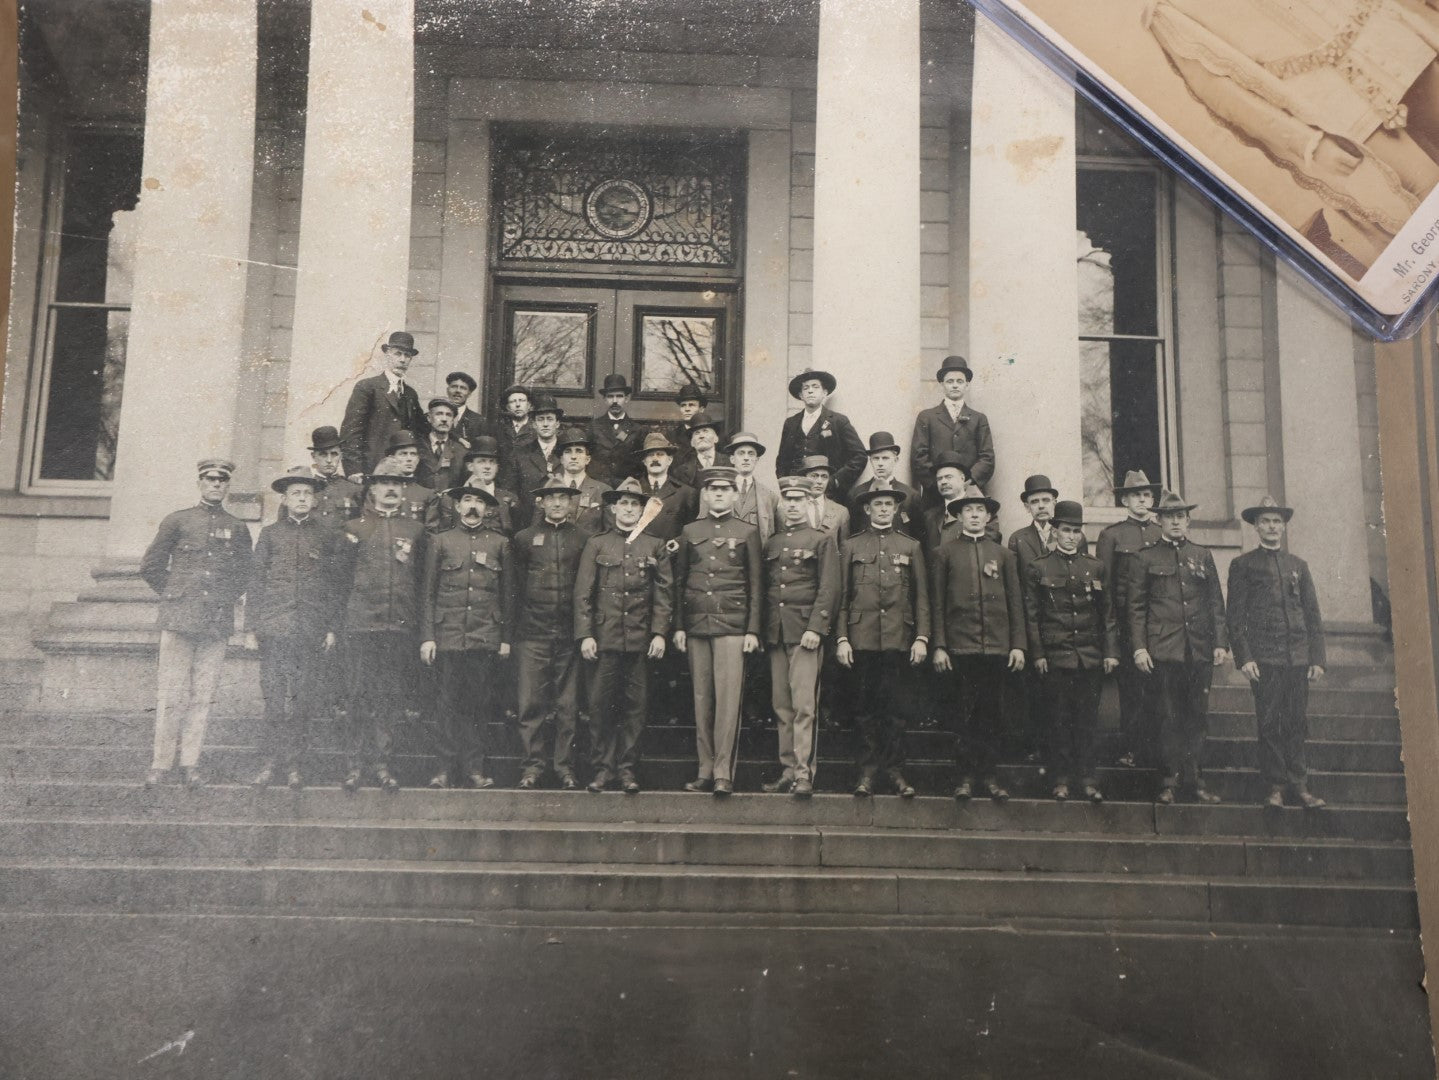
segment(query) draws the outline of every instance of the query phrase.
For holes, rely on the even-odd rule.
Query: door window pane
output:
[[[590,387],[590,378],[594,312],[590,310],[546,310],[515,308],[511,314],[510,338],[515,382],[530,387],[583,391]]]
[[[710,396],[716,396],[718,389],[716,360],[720,347],[720,322],[715,316],[665,313],[641,315],[639,332],[638,389],[642,393],[672,394],[691,382],[696,384]]]

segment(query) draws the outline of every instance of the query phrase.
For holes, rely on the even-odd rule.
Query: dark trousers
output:
[[[878,772],[897,774],[906,762],[905,739],[906,720],[909,708],[906,698],[907,676],[910,666],[907,652],[854,650],[853,658],[856,721],[862,738],[858,763],[863,777],[872,777]]]
[[[1048,748],[1048,737],[1050,730],[1047,687],[1045,677],[1027,666],[1020,678],[1005,680],[1010,691],[1006,696],[1011,702],[1005,713],[1007,721],[1013,725],[1012,737],[1007,740],[1015,759],[1022,761],[1032,754],[1043,754]]]
[[[1157,746],[1158,711],[1155,678],[1138,670],[1134,663],[1132,650],[1126,641],[1121,646],[1121,659],[1117,674],[1120,715],[1121,753],[1133,753],[1137,765],[1150,768],[1158,761]]]
[[[1154,678],[1160,709],[1159,742],[1161,782],[1164,787],[1174,787],[1180,784],[1198,786],[1202,783],[1201,758],[1207,731],[1209,697],[1213,668],[1208,659],[1184,662],[1155,662]]]
[[[437,760],[437,772],[447,773],[454,783],[472,774],[484,775],[489,754],[489,724],[499,717],[502,706],[499,676],[505,664],[496,651],[478,650],[437,651],[434,667],[438,685],[436,714],[433,718],[433,754]]]
[[[1051,667],[1047,674],[1037,676],[1046,706],[1048,755],[1049,767],[1054,771],[1056,784],[1067,784],[1075,779],[1084,784],[1094,784],[1096,779],[1095,740],[1103,675],[1102,668],[1070,669]]]
[[[307,747],[310,720],[319,714],[328,680],[328,657],[323,651],[323,635],[318,633],[288,635],[260,635],[260,681],[264,702],[265,728],[263,738],[264,756],[270,764],[287,770],[298,769],[301,756]]]
[[[559,776],[573,775],[573,751],[578,703],[579,662],[576,644],[572,638],[565,636],[556,638],[524,639],[517,643],[519,723],[523,754],[523,772],[532,775],[542,775],[549,758]],[[553,750],[547,754],[549,739],[551,716]]]
[[[388,769],[392,745],[396,734],[402,729],[418,649],[410,632],[373,631],[347,634],[344,644],[344,657],[348,694],[348,711],[345,740],[347,771],[362,771],[366,768]]]
[[[1002,725],[1005,686],[1008,657],[1001,655],[966,655],[949,653],[954,672],[952,684],[954,700],[955,759],[962,777],[971,781],[977,777],[987,780],[994,779],[1003,736]]]
[[[623,780],[635,776],[639,763],[639,742],[645,727],[650,673],[648,656],[643,652],[603,651],[589,669],[590,700],[589,709],[592,771],[594,779],[608,780],[617,775]]]
[[[1302,787],[1307,780],[1306,742],[1308,735],[1307,703],[1309,686],[1306,666],[1259,664],[1260,679],[1251,684],[1258,723],[1259,765],[1265,780],[1273,786],[1290,784]]]

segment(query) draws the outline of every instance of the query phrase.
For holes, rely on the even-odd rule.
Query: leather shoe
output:
[[[303,777],[298,769],[293,769],[288,772],[287,783],[288,788],[297,791],[303,789]]]
[[[188,767],[183,770],[184,786],[189,789],[196,789],[205,786],[207,782],[207,778],[199,767]]]
[[[1104,797],[1101,791],[1093,785],[1085,785],[1084,790],[1085,797],[1092,803],[1098,804],[1103,802]]]
[[[1067,801],[1069,797],[1069,789],[1067,785],[1062,783],[1055,786],[1052,793],[1055,800],[1060,802]]]
[[[730,780],[716,779],[713,784],[713,795],[717,797],[726,797],[733,793],[733,786]]]
[[[564,774],[560,779],[560,786],[562,790],[573,791],[578,789],[578,785],[575,777],[571,774]]]
[[[972,796],[972,783],[967,780],[957,786],[953,793],[954,799],[962,803],[969,801]]]
[[[990,782],[987,787],[989,797],[996,803],[1002,803],[1007,801],[1009,797],[1008,791],[995,782]]]
[[[396,778],[386,768],[382,768],[377,771],[377,780],[381,789],[388,793],[393,794],[397,792],[400,786]]]
[[[1175,790],[1171,787],[1164,787],[1158,794],[1155,800],[1157,804],[1164,805],[1173,805],[1175,801]]]
[[[813,785],[811,781],[807,779],[801,779],[794,782],[792,789],[793,797],[797,799],[807,799],[811,797],[813,793]]]
[[[431,778],[428,784],[429,788],[440,790],[447,789],[449,786],[448,776],[444,773],[440,773]]]
[[[794,787],[796,783],[794,776],[786,770],[775,782],[761,784],[761,790],[766,793],[789,793]]]
[[[699,777],[691,781],[686,782],[683,786],[686,791],[697,793],[709,792],[714,785],[714,781],[709,778]]]
[[[353,770],[348,772],[342,784],[342,789],[348,793],[354,793],[358,789],[361,779],[361,774],[359,770]]]
[[[1132,751],[1127,751],[1117,759],[1116,763],[1119,767],[1128,768],[1133,768],[1137,767],[1137,762],[1135,756]]]
[[[1285,807],[1284,790],[1281,786],[1273,786],[1264,803],[1268,808],[1281,809]]]
[[[605,789],[607,785],[607,781],[605,777],[601,776],[595,776],[586,786],[586,791],[592,793],[602,793]]]
[[[537,787],[538,782],[538,778],[535,774],[529,773],[525,773],[521,778],[518,784],[518,788],[524,790],[531,790]]]
[[[166,770],[156,769],[150,769],[147,773],[144,780],[144,788],[149,789],[163,783],[166,775]]]
[[[469,774],[468,780],[472,788],[479,790],[486,789],[494,786],[495,781],[491,778],[479,772]]]
[[[625,795],[632,795],[640,793],[641,789],[636,777],[629,776],[622,779],[621,786]]]
[[[1316,796],[1301,788],[1298,792],[1297,796],[1303,808],[1307,810],[1311,810],[1323,808],[1327,805],[1326,801]]]
[[[274,770],[272,766],[267,764],[262,769],[251,781],[251,786],[257,788],[264,788],[270,785],[274,778]]]
[[[853,794],[858,797],[869,797],[873,795],[873,781],[872,777],[866,776],[862,776],[854,788]]]
[[[1197,802],[1207,805],[1213,805],[1222,802],[1222,797],[1204,787],[1200,787],[1195,790],[1195,797]]]
[[[915,797],[916,789],[906,781],[902,775],[894,774],[892,778],[895,787],[896,793],[899,797],[908,799]]]

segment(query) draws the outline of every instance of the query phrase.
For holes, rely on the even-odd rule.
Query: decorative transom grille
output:
[[[735,267],[736,193],[739,182],[739,155],[730,140],[564,135],[540,138],[532,134],[497,138],[497,201],[500,208],[500,261],[568,261],[722,267]]]

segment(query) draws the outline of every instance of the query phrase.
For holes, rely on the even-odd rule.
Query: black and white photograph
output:
[[[1425,1078],[1435,1075],[1412,840],[1426,827],[1412,776],[1436,760],[1396,676],[1398,629],[1437,594],[1389,544],[1385,504],[1429,513],[1428,444],[1400,434],[1383,372],[1407,370],[1269,250],[964,0],[21,0],[14,231],[0,435],[0,1069],[4,1077],[463,1077]],[[1187,111],[1230,89],[1170,50]],[[1377,19],[1439,22],[1418,0],[1361,0]],[[1163,18],[1193,20],[1246,5],[1159,0]],[[1405,452],[1403,490],[1385,491],[1380,432]],[[1324,192],[1303,182],[1296,202],[1342,231]],[[1356,259],[1384,245],[1351,214]],[[1344,3],[1272,3],[1309,21]]]

